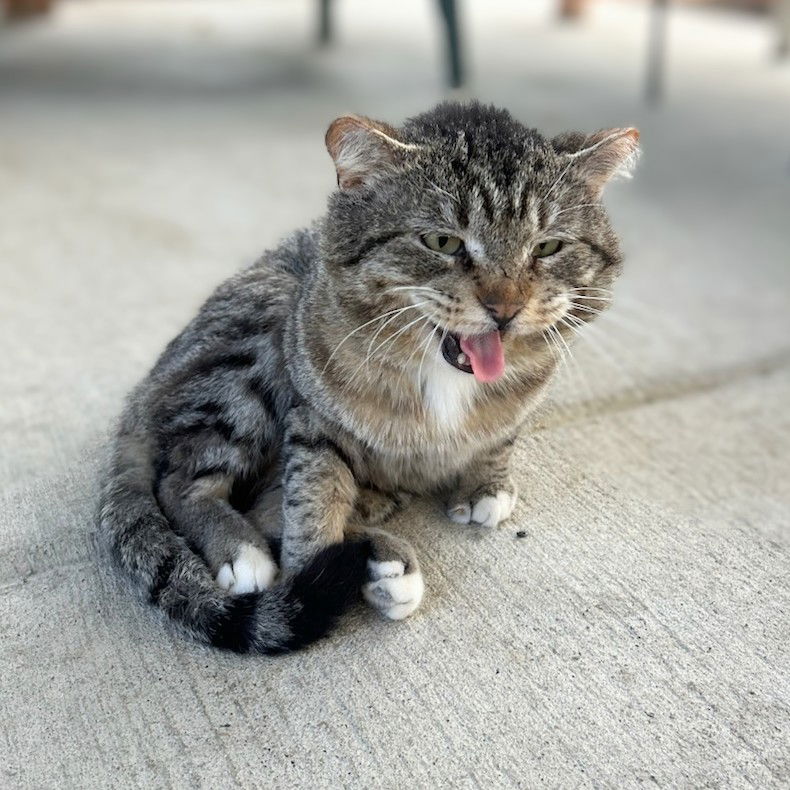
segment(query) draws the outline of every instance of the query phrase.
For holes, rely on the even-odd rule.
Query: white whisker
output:
[[[587,392],[590,400],[594,400],[594,394],[587,377],[583,370],[573,355],[570,347],[557,326],[556,325],[551,327],[557,338],[564,348],[567,353],[567,358],[573,364],[574,377],[577,381],[581,381],[584,388]]]
[[[575,316],[568,314],[562,320],[571,322],[576,329],[576,333],[586,341],[592,350],[605,360],[626,379],[627,383],[640,395],[644,395],[644,392],[631,375],[603,346],[602,342],[605,337],[609,341],[612,339],[593,324],[585,322]],[[597,343],[585,332],[578,331],[585,327],[599,336]],[[570,324],[565,325],[571,328]]]
[[[585,204],[579,204],[562,209],[553,215],[553,219],[554,219],[564,213],[574,210],[589,207],[602,207],[602,203],[587,203]]]
[[[369,360],[371,355],[371,350],[377,338],[383,329],[393,321],[397,319],[398,315],[410,308],[404,308],[394,315],[391,316],[378,327],[369,342],[366,354],[366,360]],[[418,303],[419,307],[427,303],[427,302]]]
[[[346,335],[337,345],[330,355],[321,372],[324,373],[333,358],[342,345],[352,336],[366,327],[388,316],[406,311],[406,310],[421,306],[428,302],[423,302],[387,311],[360,325]]]
[[[570,302],[570,306],[574,309],[578,310],[595,315],[601,315],[605,311],[592,308],[588,306],[575,304],[574,302]]]
[[[553,191],[559,185],[575,162],[575,159],[571,159],[563,170],[541,199],[541,201],[546,201]]]
[[[459,198],[446,190],[437,185],[436,183],[426,177],[425,180],[439,192],[445,195],[458,204],[460,202]]]
[[[611,302],[613,298],[606,296],[590,296],[578,294],[572,294],[572,299],[580,299],[592,301]]]
[[[361,370],[389,343],[394,343],[398,336],[405,332],[416,323],[425,320],[425,316],[421,315],[393,333],[380,343],[372,353],[367,355],[360,364],[354,371],[346,383],[346,388],[354,381]]]
[[[569,289],[569,292],[578,292],[583,291],[588,292],[592,291],[602,293],[604,293],[609,296],[613,296],[613,290],[604,288],[589,286],[582,286],[578,287]]]
[[[436,294],[440,294],[442,293],[433,288],[426,286],[415,286],[407,285],[405,286],[398,286],[386,289],[386,293],[404,290],[415,290],[428,291]]]
[[[439,327],[438,326],[434,326],[425,343],[417,374],[417,386],[418,392],[422,390],[422,383],[421,374],[423,365],[427,351],[434,336]]]

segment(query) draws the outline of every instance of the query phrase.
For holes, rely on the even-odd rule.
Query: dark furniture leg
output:
[[[460,40],[458,14],[455,0],[439,0],[440,9],[446,29],[449,60],[449,75],[451,87],[456,88],[460,87],[463,81],[463,70],[460,46]]]
[[[331,26],[331,10],[330,8],[331,0],[319,0],[319,27],[318,36],[319,44],[324,45],[328,45],[331,40],[332,31]]]
[[[664,68],[666,44],[666,32],[668,0],[653,0],[650,14],[651,18],[648,48],[648,58],[645,93],[648,104],[654,105],[659,103],[663,94]]]

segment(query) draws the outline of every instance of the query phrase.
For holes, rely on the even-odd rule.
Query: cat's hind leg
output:
[[[277,572],[277,567],[262,536],[248,520],[231,506],[228,500],[231,484],[230,477],[220,472],[187,480],[177,473],[163,478],[159,490],[159,498],[163,508],[177,529],[204,557],[219,586],[236,594],[260,591],[273,585]]]
[[[409,542],[382,529],[369,527],[359,529],[370,542],[371,552],[368,561],[368,581],[363,586],[362,590],[365,600],[374,608],[385,617],[392,620],[404,619],[414,613],[421,603],[424,593],[424,582],[415,551]]]

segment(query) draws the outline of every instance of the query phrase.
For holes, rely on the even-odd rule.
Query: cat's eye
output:
[[[455,255],[463,252],[464,248],[463,241],[459,238],[454,236],[435,233],[428,233],[421,236],[422,243],[431,250],[437,252],[450,255]]]
[[[563,246],[563,242],[558,239],[550,239],[534,246],[531,252],[531,255],[536,258],[546,257],[557,253]]]

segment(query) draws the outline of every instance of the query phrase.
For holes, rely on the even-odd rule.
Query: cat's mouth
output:
[[[447,333],[441,347],[444,359],[455,368],[465,373],[473,374],[479,382],[490,382],[498,379],[503,375],[505,367],[504,350],[502,344],[501,333],[497,330],[493,330],[487,333],[468,336],[463,336]]]

